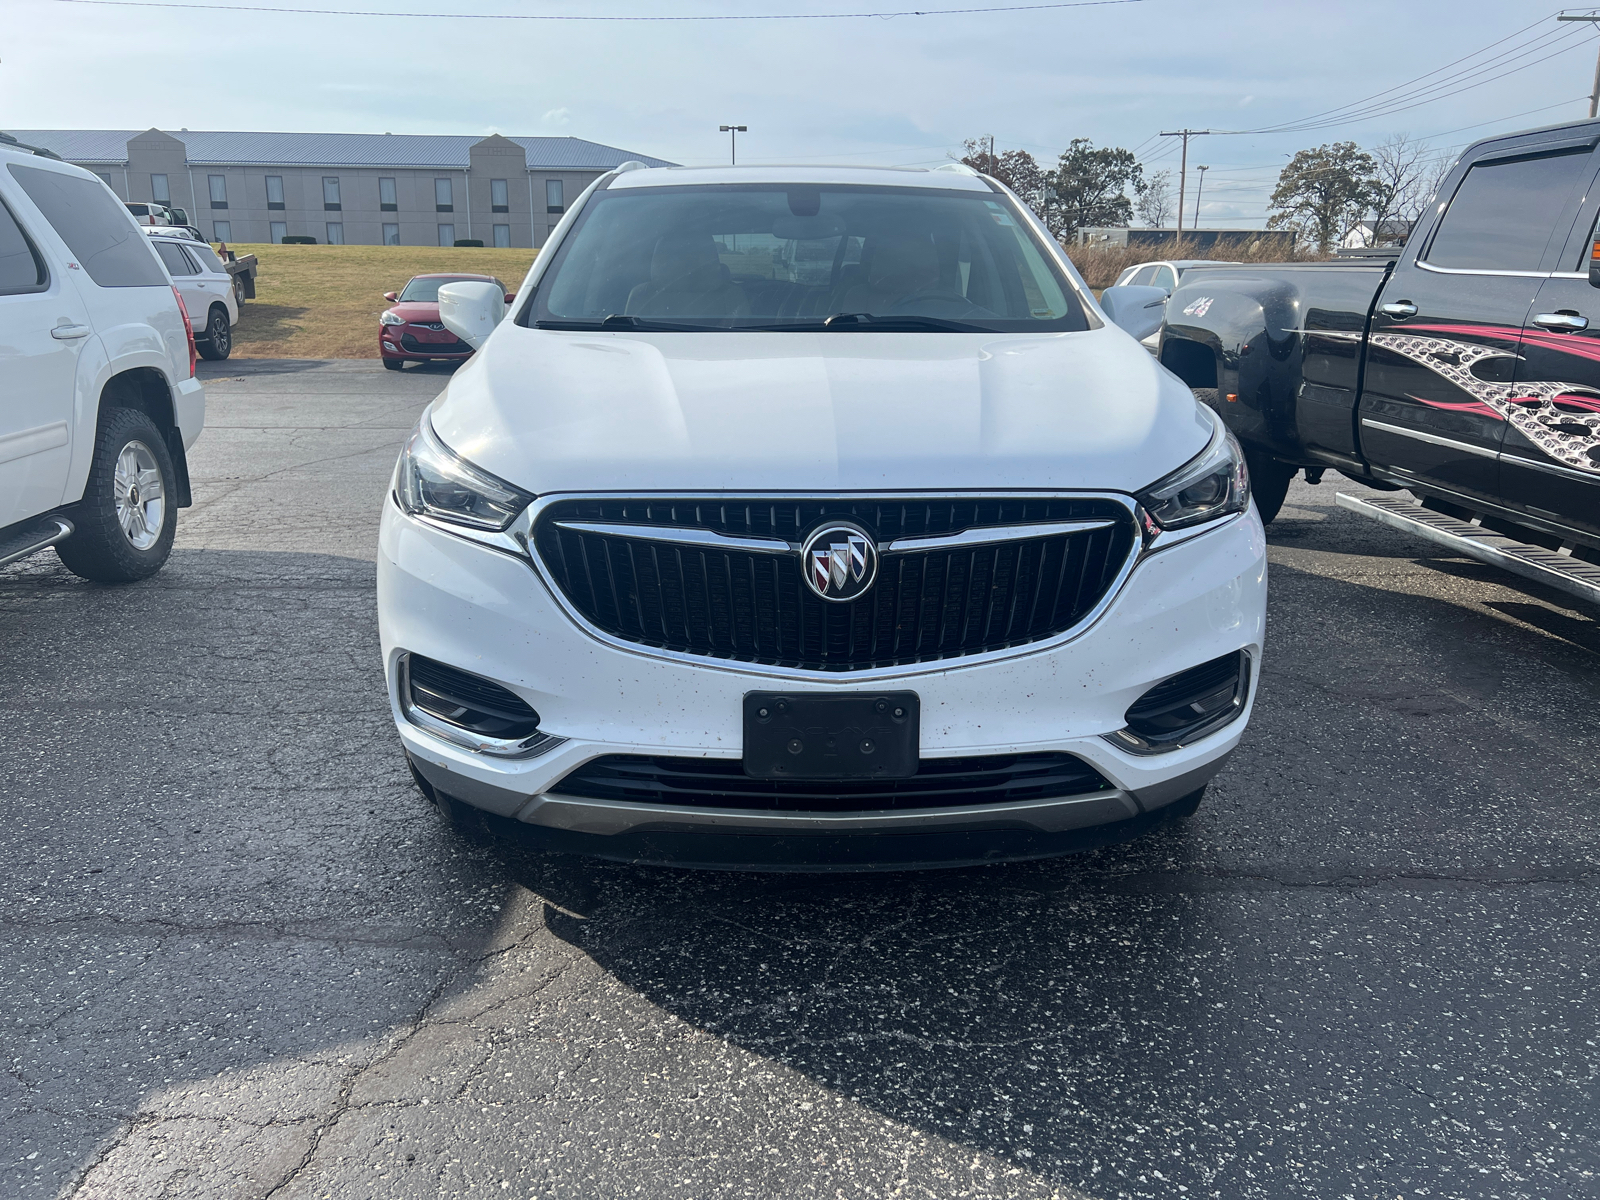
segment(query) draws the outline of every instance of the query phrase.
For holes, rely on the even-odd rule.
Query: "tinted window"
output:
[[[13,163],[9,170],[55,230],[89,278],[101,287],[166,286],[169,281],[141,228],[133,223],[126,208],[97,180]]]
[[[443,277],[414,277],[406,286],[400,296],[400,301],[433,303],[437,302],[439,287],[454,282],[470,281],[479,282],[486,280],[481,276]]]
[[[1428,250],[1427,261],[1434,265],[1461,269],[1539,271],[1556,223],[1575,187],[1593,170],[1588,149],[1530,158],[1486,162],[1471,167],[1453,197]]]
[[[44,263],[27,239],[7,208],[0,204],[0,295],[40,290],[46,285],[47,279]]]
[[[226,268],[219,256],[205,243],[198,243],[185,248],[187,252],[198,261],[202,269],[218,273],[226,273]]]
[[[1149,286],[1153,284],[1157,268],[1153,266],[1147,266],[1137,271],[1127,283],[1131,286]]]
[[[185,257],[181,248],[174,244],[162,241],[153,243],[170,275],[176,277],[197,274],[195,267]]]
[[[1171,267],[1162,267],[1157,270],[1154,282],[1156,286],[1172,289],[1176,287],[1176,279]]]
[[[1065,278],[1017,212],[991,192],[910,187],[751,184],[656,187],[605,191],[583,208],[577,226],[539,286],[536,320],[598,320],[613,314],[676,320],[710,328],[814,326],[831,314],[935,318],[986,331],[1083,330],[1088,324]]]

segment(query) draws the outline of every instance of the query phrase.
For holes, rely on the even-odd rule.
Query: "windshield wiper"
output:
[[[844,313],[840,312],[819,321],[799,321],[756,326],[740,326],[735,328],[759,331],[818,331],[839,332],[862,331],[913,331],[972,332],[988,333],[993,331],[977,325],[935,317],[905,314]]]
[[[613,313],[600,320],[586,319],[544,319],[533,321],[532,326],[539,329],[575,331],[591,331],[625,329],[644,331],[707,331],[717,327],[685,323],[654,321],[630,314]]]

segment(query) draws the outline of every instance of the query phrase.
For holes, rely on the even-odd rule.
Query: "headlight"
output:
[[[402,325],[406,324],[406,320],[398,315],[391,311],[385,311],[380,316],[380,324],[388,326]]]
[[[1210,414],[1215,430],[1212,439],[1201,453],[1181,468],[1138,494],[1138,498],[1152,519],[1164,530],[1179,529],[1245,510],[1249,502],[1249,483],[1242,450],[1235,438],[1214,414]]]
[[[504,531],[534,497],[487,473],[451,452],[435,435],[426,413],[401,452],[395,479],[395,501],[406,513],[479,530]]]

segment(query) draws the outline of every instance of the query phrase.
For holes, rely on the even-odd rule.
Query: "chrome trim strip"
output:
[[[669,650],[618,638],[592,625],[573,605],[546,568],[531,543],[531,532],[543,510],[554,503],[588,499],[646,498],[657,493],[664,499],[713,502],[727,499],[734,492],[608,493],[552,493],[538,497],[513,525],[512,532],[528,547],[527,556],[541,584],[577,627],[596,640],[615,649],[706,669],[721,670],[736,674],[843,684],[945,672],[955,668],[1051,651],[1089,631],[1120,595],[1131,574],[1150,552],[1164,547],[1159,538],[1146,539],[1141,507],[1131,495],[1111,492],[1083,491],[961,489],[932,491],[839,493],[822,491],[749,494],[777,501],[801,501],[831,498],[891,501],[945,499],[960,495],[998,499],[1096,499],[1114,502],[1127,511],[1136,531],[1128,555],[1100,602],[1075,625],[1056,635],[1008,648],[892,666],[841,671],[781,667]],[[1217,528],[1230,522],[1222,521],[1201,529]]]
[[[1427,443],[1457,450],[1483,457],[1494,459],[1499,457],[1498,452],[1455,440],[1367,418],[1362,418],[1362,425],[1422,441]]]
[[[1109,519],[1064,521],[1022,525],[996,526],[971,529],[947,535],[923,536],[897,539],[879,548],[884,552],[895,553],[929,552],[946,549],[1048,537],[1112,527],[1117,523]]]
[[[407,721],[418,728],[456,747],[501,758],[535,758],[553,750],[569,739],[537,731],[523,739],[499,739],[482,736],[448,723],[413,705],[410,698],[409,653],[402,653],[397,660],[396,675],[399,706]]]
[[[783,539],[726,535],[711,530],[684,527],[641,525],[619,522],[581,521],[560,520],[553,523],[556,527],[573,531],[724,550],[741,550],[760,553],[783,554],[800,551],[800,545]]]
[[[1550,272],[1498,270],[1486,269],[1451,268],[1437,266],[1418,260],[1414,265],[1419,269],[1434,273],[1457,275],[1546,279],[1551,278],[1554,273]]]
[[[1507,463],[1594,485],[1600,486],[1600,472],[1591,473],[1557,464],[1528,459],[1521,456],[1502,452],[1498,455],[1502,463]]]
[[[1114,788],[1094,792],[1010,803],[939,808],[845,812],[787,812],[631,803],[566,796],[554,791],[535,795],[516,815],[518,820],[534,825],[605,836],[645,831],[674,832],[748,831],[773,833],[918,832],[983,828],[1023,828],[1046,832],[1059,832],[1131,818],[1142,810],[1132,793]]]

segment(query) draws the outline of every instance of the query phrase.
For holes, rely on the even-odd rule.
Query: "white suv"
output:
[[[173,544],[177,508],[191,503],[186,455],[204,427],[204,390],[194,375],[195,344],[184,305],[144,232],[104,183],[85,170],[31,152],[9,141],[0,147],[0,490],[0,566],[53,544],[64,565],[84,578],[117,583],[146,577],[161,568]]]
[[[200,356],[210,360],[227,359],[231,351],[231,332],[238,319],[239,310],[233,280],[222,261],[207,243],[195,241],[182,230],[149,229],[148,235],[184,302],[192,323]]]
[[[470,806],[519,821],[545,845],[631,861],[850,869],[1036,857],[1122,836],[1192,808],[1243,735],[1261,659],[1266,591],[1265,541],[1237,443],[1185,386],[1106,319],[1050,234],[1006,188],[967,169],[645,168],[605,174],[562,221],[525,283],[513,321],[493,284],[455,283],[440,289],[441,321],[478,349],[425,414],[402,453],[381,522],[377,606],[393,715],[420,787],[447,811]]]

